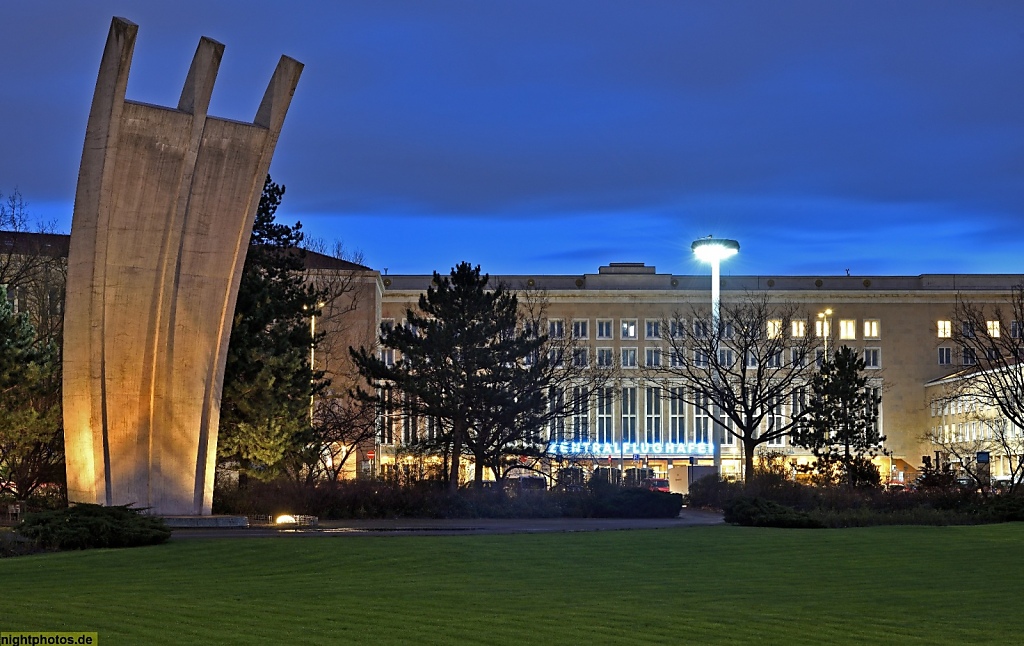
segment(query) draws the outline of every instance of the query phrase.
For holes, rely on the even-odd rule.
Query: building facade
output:
[[[549,453],[557,471],[558,464],[620,470],[644,467],[665,478],[675,466],[711,466],[713,418],[696,408],[671,397],[672,381],[652,382],[644,369],[647,363],[667,361],[662,327],[666,321],[678,320],[710,301],[710,277],[665,274],[641,263],[612,263],[593,274],[491,276],[511,288],[539,290],[546,296],[548,322],[574,336],[586,347],[589,362],[614,364],[620,369],[615,384],[592,394],[590,409],[548,430]],[[922,458],[933,450],[928,437],[934,423],[927,384],[963,369],[970,361],[952,343],[950,333],[957,299],[966,297],[981,303],[998,303],[1009,297],[1011,288],[1024,280],[1022,275],[925,275],[917,276],[727,276],[722,279],[722,303],[755,295],[794,305],[799,313],[787,334],[817,335],[829,349],[847,345],[864,357],[870,385],[881,394],[880,420],[885,456],[876,460],[885,481],[908,482]],[[382,277],[381,321],[399,325],[433,279],[428,275],[393,275]],[[388,423],[402,427],[384,431],[378,439],[380,460],[400,454],[401,442],[417,436],[398,415]],[[742,478],[742,447],[726,432],[721,446],[723,474]],[[785,437],[763,447],[799,462],[808,462],[811,456]],[[773,414],[784,418],[792,414],[792,402],[781,402]]]

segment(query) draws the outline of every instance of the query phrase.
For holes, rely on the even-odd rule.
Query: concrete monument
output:
[[[303,65],[282,56],[252,123],[220,119],[206,115],[224,46],[205,37],[200,41],[176,109],[138,103],[124,99],[138,26],[114,17],[103,54],[86,133],[71,230],[65,316],[63,400],[69,500],[109,505],[133,503],[164,515],[209,515],[211,508],[220,402],[228,341],[241,272],[264,179]]]

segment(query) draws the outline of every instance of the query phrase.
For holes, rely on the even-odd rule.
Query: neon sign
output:
[[[628,442],[624,443],[578,442],[552,442],[548,448],[548,453],[559,455],[577,455],[614,456],[640,454],[651,454],[690,456],[713,455],[713,446],[709,443],[666,443]]]

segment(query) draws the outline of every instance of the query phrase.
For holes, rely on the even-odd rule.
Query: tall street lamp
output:
[[[824,359],[826,362],[829,358],[828,351],[828,341],[831,334],[831,319],[833,312],[831,308],[828,308],[823,311],[818,313],[818,317],[821,321],[821,329],[823,341]]]
[[[721,305],[720,300],[720,262],[734,255],[739,252],[739,244],[736,240],[728,239],[716,239],[709,236],[692,242],[691,248],[698,260],[711,265],[712,334],[720,334]],[[722,432],[721,425],[713,421],[713,456],[715,472],[721,477],[721,454]]]

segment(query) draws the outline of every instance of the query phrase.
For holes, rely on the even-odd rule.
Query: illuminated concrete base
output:
[[[252,124],[206,116],[224,46],[204,37],[199,43],[176,109],[127,101],[125,95],[137,26],[123,19],[113,19],[102,58],[86,133],[71,230],[64,329],[63,404],[69,501],[110,505],[133,504],[159,515],[210,515],[221,392],[230,330],[240,278],[254,218],[275,145],[302,67],[298,62],[282,56]]]

